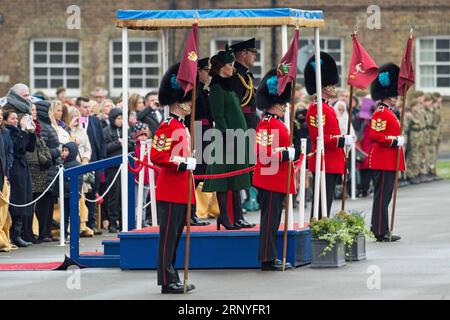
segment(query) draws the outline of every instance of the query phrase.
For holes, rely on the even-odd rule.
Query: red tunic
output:
[[[345,139],[341,133],[335,110],[324,101],[322,102],[323,115],[323,125],[325,154],[325,173],[344,174],[345,158],[343,147],[344,147]],[[313,101],[309,107],[306,114],[306,119],[312,146],[311,152],[315,152],[317,146],[318,130],[317,105],[316,101]],[[309,160],[308,167],[311,172],[315,172],[316,166],[316,155],[314,154]]]
[[[397,136],[401,135],[400,124],[395,114],[388,105],[380,104],[376,111],[372,114],[371,123],[370,136],[373,143],[369,152],[369,168],[375,170],[396,171],[396,163],[398,147],[397,146]],[[399,147],[401,152],[399,170],[404,172],[405,168],[404,154],[403,147]]]
[[[256,130],[256,144],[255,142],[256,162],[253,178],[253,186],[270,191],[286,193],[286,186],[289,161],[282,161],[282,148],[290,147],[290,137],[288,129],[282,121],[276,115],[266,114],[260,121]],[[290,194],[296,194],[296,188],[294,178],[294,170],[292,162],[291,164],[291,171]]]
[[[185,158],[189,156],[189,133],[182,120],[172,114],[162,123],[156,132],[153,141],[151,152],[151,161],[161,168],[156,185],[156,200],[182,204],[187,204],[188,200],[188,181],[189,171],[178,171],[178,164],[172,157],[183,157]],[[192,199],[191,203],[195,205],[195,195],[193,185],[192,186]]]

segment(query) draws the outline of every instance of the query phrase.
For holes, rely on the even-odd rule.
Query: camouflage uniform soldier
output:
[[[419,103],[419,112],[417,116],[421,125],[420,128],[420,134],[418,134],[420,137],[420,141],[418,147],[419,147],[420,165],[419,176],[418,178],[420,182],[426,182],[425,178],[427,173],[426,164],[426,158],[427,154],[426,143],[427,136],[426,127],[426,121],[425,117],[426,113],[424,105]]]
[[[425,109],[425,121],[426,125],[425,134],[425,141],[426,155],[425,162],[426,160],[425,167],[425,179],[424,177],[425,182],[429,182],[433,181],[431,174],[434,169],[434,165],[433,161],[435,150],[432,139],[433,125],[434,119],[433,102],[433,98],[431,94],[426,94],[424,103]]]
[[[419,174],[420,176],[421,160],[421,145],[423,145],[423,136],[424,138],[423,130],[424,126],[422,121],[421,123],[421,117],[420,104],[417,98],[411,101],[411,110],[410,114],[408,118],[409,127],[408,144],[410,146],[410,150],[407,157],[407,176],[411,184],[416,184],[420,183]]]
[[[442,99],[441,95],[436,91],[433,95],[433,118],[431,136],[432,145],[433,149],[431,162],[432,168],[431,173],[433,180],[438,180],[436,173],[436,164],[438,156],[439,151],[439,147],[441,135],[441,105]]]

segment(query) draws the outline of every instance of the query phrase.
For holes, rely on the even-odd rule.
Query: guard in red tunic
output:
[[[257,107],[266,112],[256,129],[256,142],[255,147],[257,160],[253,177],[253,185],[259,189],[261,200],[260,234],[259,243],[259,259],[262,263],[261,268],[265,270],[282,271],[282,262],[278,259],[277,248],[277,236],[285,198],[289,160],[293,160],[301,154],[290,146],[290,134],[282,119],[286,112],[286,103],[290,100],[291,84],[287,85],[282,95],[278,96],[278,80],[275,68],[266,74],[258,88],[256,96]],[[290,194],[295,194],[296,190],[294,178],[294,170],[291,162],[290,189]],[[293,268],[288,262],[286,268]]]
[[[371,91],[372,99],[378,102],[377,108],[373,114],[371,120],[370,136],[373,143],[369,152],[369,167],[372,171],[375,186],[372,211],[372,222],[371,229],[378,241],[383,242],[396,241],[400,239],[400,236],[392,235],[389,238],[388,217],[388,208],[392,197],[395,177],[397,154],[399,147],[401,152],[400,159],[399,170],[404,171],[405,167],[403,146],[404,142],[404,138],[401,134],[400,123],[394,112],[394,108],[398,94],[397,90],[399,71],[399,67],[390,63],[380,67],[378,77],[371,83]]]
[[[159,100],[162,105],[170,105],[170,115],[160,126],[156,132],[153,141],[151,152],[151,161],[162,169],[159,175],[156,187],[156,194],[158,218],[160,229],[160,234],[158,248],[158,285],[162,285],[162,293],[183,293],[184,289],[174,265],[176,258],[177,247],[185,225],[188,199],[188,181],[189,171],[193,171],[196,166],[196,159],[190,156],[189,132],[184,123],[184,117],[191,112],[191,91],[184,97],[184,93],[176,79],[179,67],[179,63],[172,66],[165,74],[159,87]],[[195,204],[195,193],[192,185],[192,204]],[[189,292],[194,289],[194,285],[189,284],[187,288]]]
[[[342,135],[336,115],[335,111],[328,103],[328,99],[335,98],[335,88],[339,80],[338,72],[336,64],[333,58],[325,52],[320,52],[321,73],[322,83],[322,116],[323,130],[324,134],[326,186],[327,214],[330,214],[332,204],[338,179],[344,174],[345,161],[345,157],[343,148],[347,145],[351,145],[355,141],[355,137],[350,135]],[[319,124],[317,114],[317,97],[309,107],[306,114],[306,120],[312,145],[313,156],[309,159],[308,168],[314,175],[316,167],[316,156],[315,151],[317,147],[318,129]],[[307,63],[304,70],[305,86],[309,95],[316,95],[315,56],[312,56]],[[321,203],[319,203],[319,220],[322,216],[321,209]],[[312,204],[311,217],[313,217],[313,210],[314,206]]]

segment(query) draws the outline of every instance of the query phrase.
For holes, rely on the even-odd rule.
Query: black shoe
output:
[[[389,236],[389,234],[387,234],[385,235],[376,237],[378,243],[379,242],[394,242],[400,240],[401,238],[400,236],[394,235]]]
[[[241,219],[237,221],[234,224],[234,226],[241,228],[252,228],[256,226],[255,224],[247,222],[245,219]]]
[[[229,221],[229,219],[227,224],[224,224],[220,218],[220,215],[217,219],[217,230],[220,230],[220,225],[224,226],[226,230],[238,230],[241,228],[235,225],[237,224],[232,225]]]
[[[94,235],[102,235],[103,233],[99,228],[95,227],[91,228],[94,233]],[[117,227],[116,228],[117,230]]]
[[[161,288],[161,293],[164,294],[183,294],[184,292],[184,285],[181,283],[172,283],[170,284]],[[192,284],[188,284],[187,287],[187,292],[189,292],[195,289],[195,286]]]
[[[261,270],[264,271],[283,271],[283,268],[282,261],[278,259],[275,260],[266,262],[262,262],[261,266]],[[292,265],[288,262],[286,262],[285,269],[285,270],[292,269],[293,269]]]
[[[116,235],[119,231],[117,226],[110,226],[108,229],[109,233],[116,233]]]
[[[30,243],[25,241],[20,237],[16,237],[18,238],[13,238],[11,239],[13,243],[14,244],[18,247],[20,248],[24,248],[29,246],[32,244]]]
[[[210,222],[200,220],[196,215],[192,215],[191,218],[191,226],[205,226],[210,224]]]

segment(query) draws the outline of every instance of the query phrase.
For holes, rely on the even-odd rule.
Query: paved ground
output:
[[[301,300],[312,299],[450,299],[450,180],[438,182],[403,188],[399,191],[396,232],[403,237],[402,241],[395,243],[368,243],[368,260],[349,264],[339,269],[318,270],[305,267],[283,273],[264,273],[257,270],[207,270],[190,272],[190,282],[195,283],[198,289],[188,295],[176,296],[161,295],[156,284],[156,271],[121,271],[117,269],[86,269],[74,272],[57,271],[43,272],[0,272],[0,299],[202,299],[297,299]],[[68,248],[59,247],[55,244],[41,245],[17,251],[11,254],[0,253],[0,263],[40,261],[40,262],[61,260]],[[370,219],[371,198],[361,200],[349,201],[348,209],[364,210]],[[98,237],[94,239],[83,239],[82,251],[102,250],[100,243],[104,238]],[[259,219],[258,213],[248,213],[247,218],[255,222]],[[333,206],[336,210],[340,206],[336,202]]]

